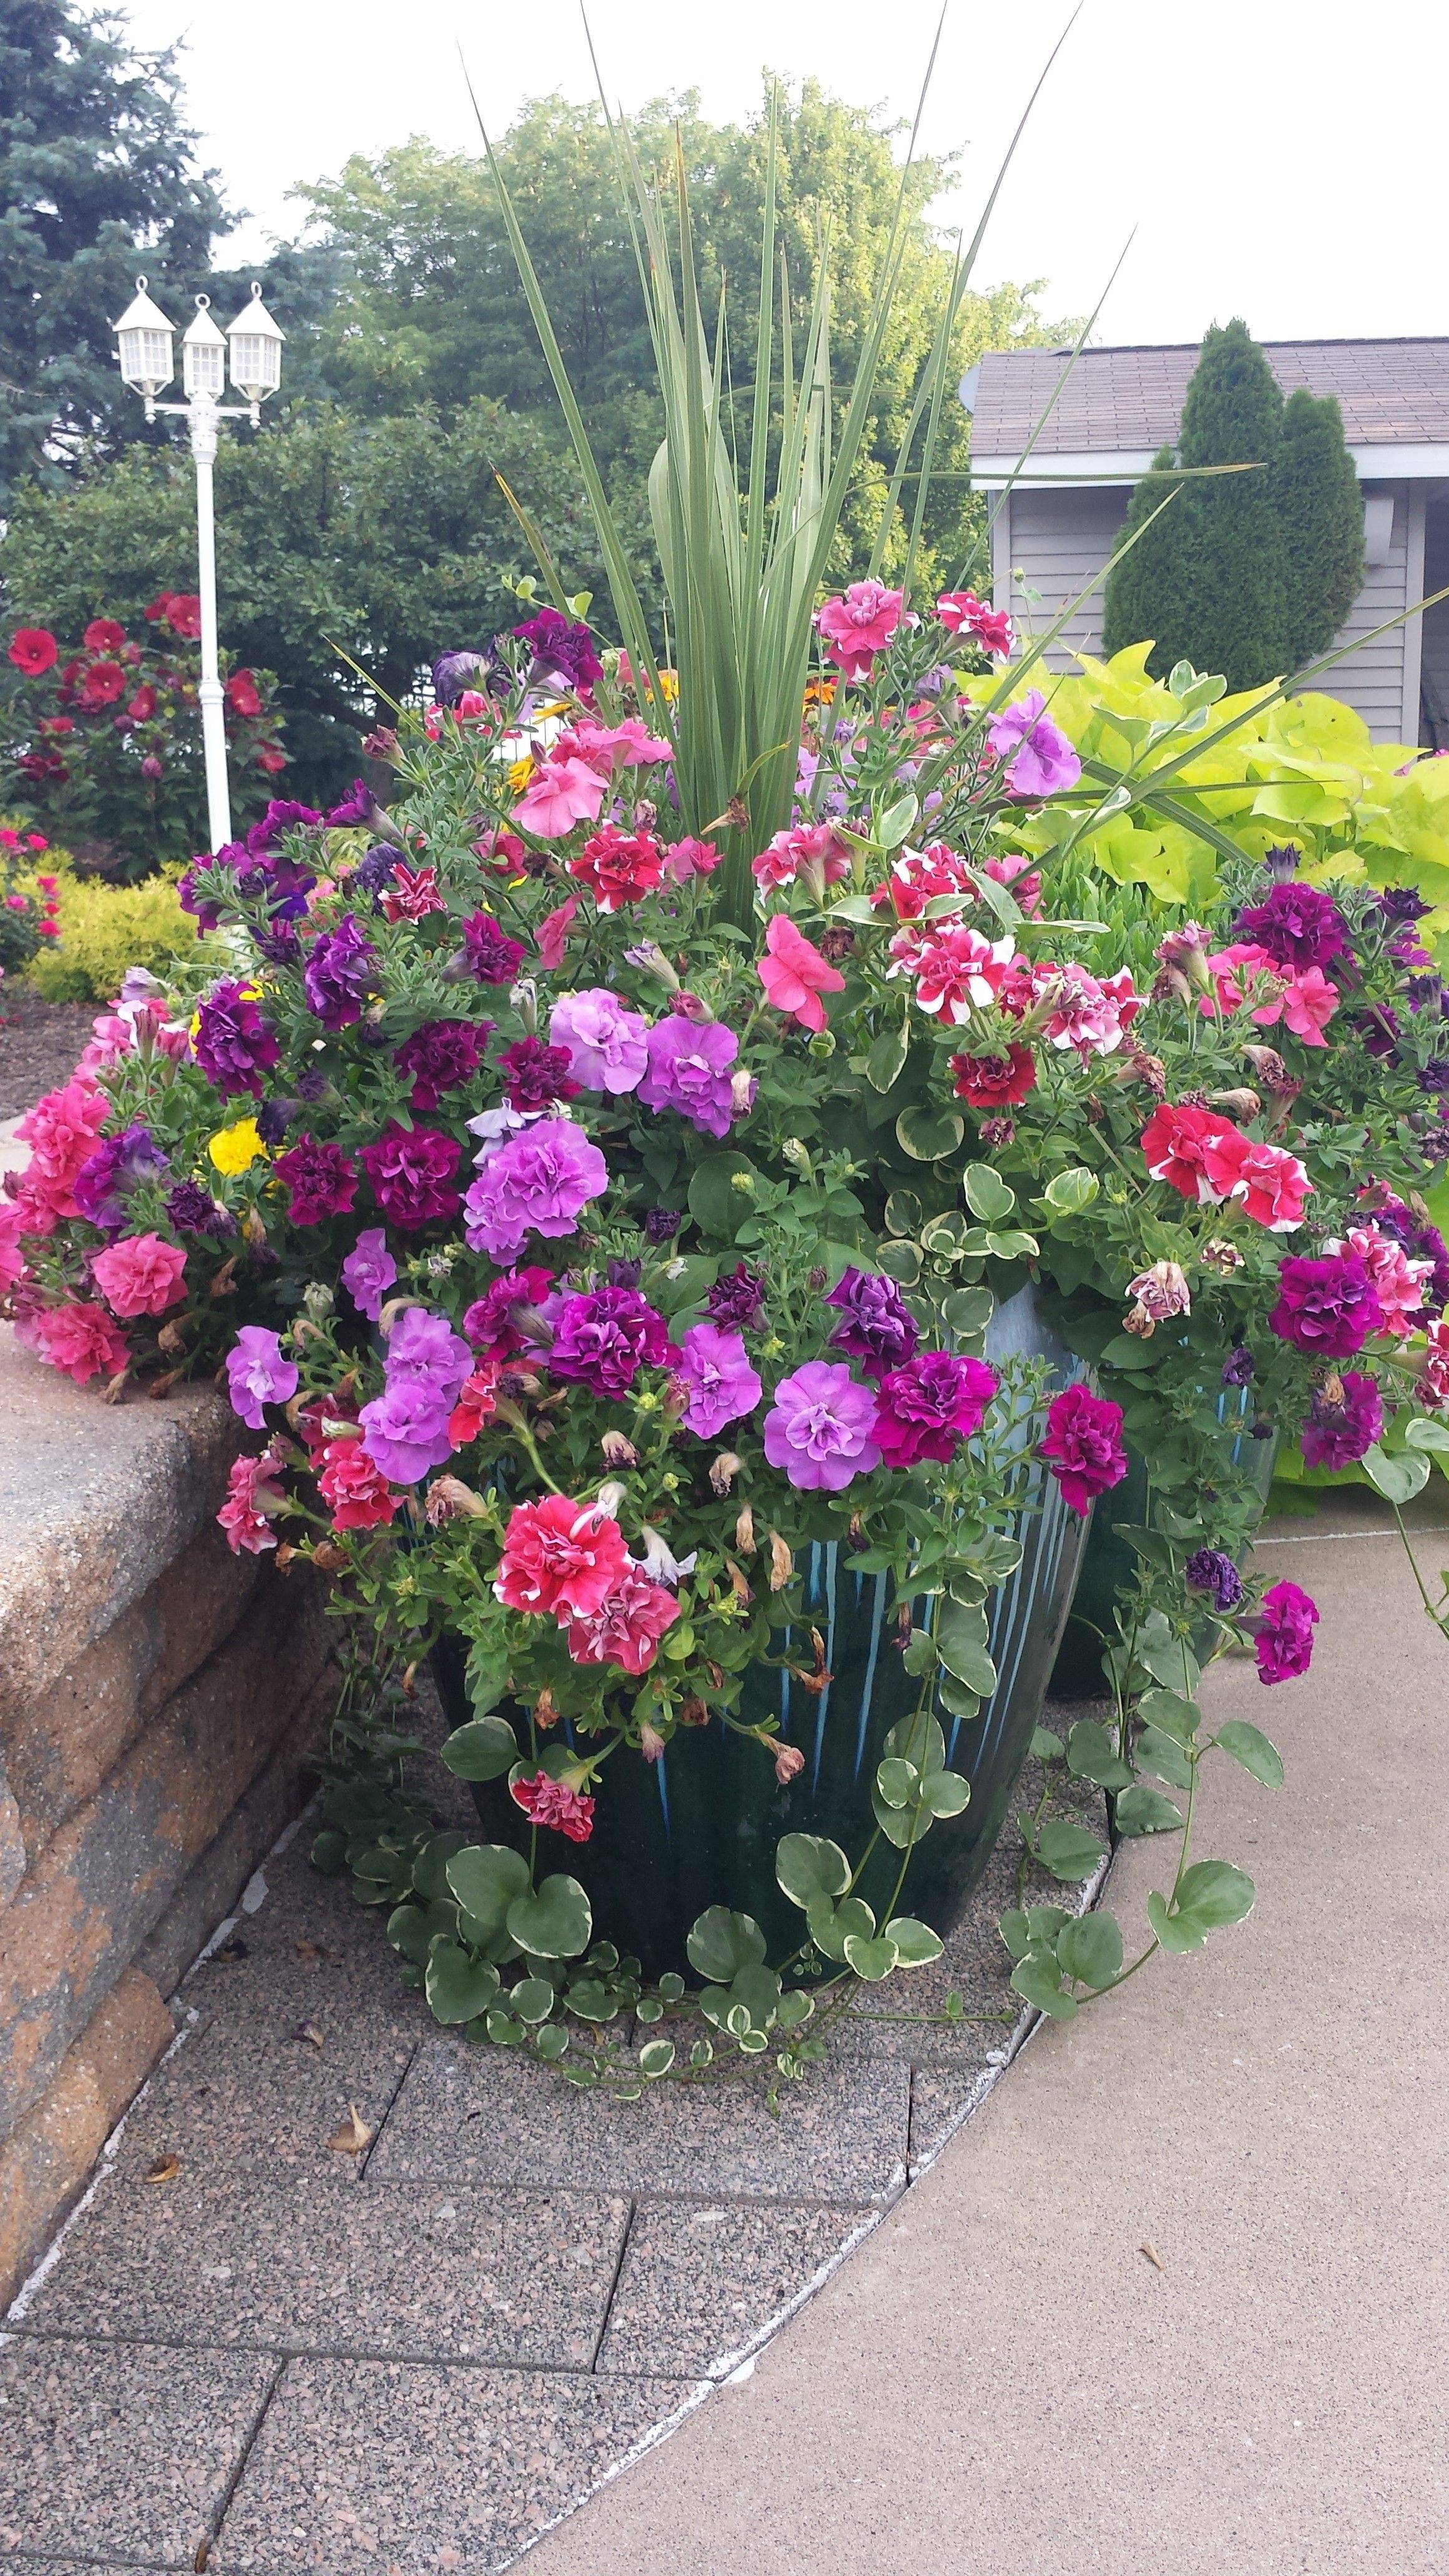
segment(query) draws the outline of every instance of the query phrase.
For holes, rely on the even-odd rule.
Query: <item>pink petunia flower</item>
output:
[[[1358,1255],[1367,1270],[1384,1316],[1384,1329],[1398,1340],[1417,1327],[1425,1297],[1424,1283],[1433,1277],[1433,1259],[1411,1257],[1399,1242],[1373,1222],[1348,1229],[1344,1247],[1335,1242],[1324,1247],[1331,1252],[1344,1248]]]
[[[272,1444],[258,1456],[239,1456],[230,1469],[226,1501],[216,1516],[233,1553],[259,1554],[276,1546],[276,1536],[270,1525],[270,1516],[285,1507],[286,1497],[277,1480],[281,1464],[280,1453]]]
[[[889,590],[877,580],[868,579],[849,585],[843,595],[826,602],[816,615],[817,629],[826,640],[827,657],[836,663],[848,681],[869,676],[876,655],[887,645],[901,621],[904,593]]]
[[[63,1305],[41,1311],[34,1322],[33,1344],[43,1359],[82,1386],[97,1374],[110,1378],[126,1368],[131,1348],[111,1316],[97,1303],[70,1300]]]
[[[592,1834],[596,1801],[592,1795],[582,1792],[540,1770],[536,1775],[510,1783],[510,1795],[534,1825],[558,1831],[576,1843],[586,1842]]]
[[[541,966],[547,971],[556,971],[563,961],[567,946],[570,927],[579,909],[579,897],[570,895],[537,925],[536,936]]]
[[[939,923],[908,924],[890,940],[888,976],[909,974],[916,983],[916,1001],[923,1011],[960,1026],[976,1008],[986,1008],[996,999],[1013,960],[1015,944],[1010,935],[992,943],[970,925],[946,920]]]
[[[827,1021],[820,995],[844,990],[844,978],[800,932],[786,914],[775,914],[767,924],[765,956],[757,961],[757,972],[770,1004],[815,1032],[823,1031]]]
[[[570,1657],[579,1664],[612,1663],[637,1677],[655,1662],[660,1638],[681,1614],[676,1596],[627,1559],[618,1580],[596,1611],[576,1616],[568,1623],[566,1641]]]
[[[93,1258],[90,1269],[112,1311],[123,1318],[161,1314],[184,1297],[183,1278],[187,1257],[183,1249],[151,1232],[121,1239]]]
[[[535,1614],[552,1613],[560,1623],[593,1616],[622,1576],[630,1560],[617,1521],[593,1508],[576,1504],[564,1496],[553,1495],[513,1508],[493,1592],[507,1607]]]
[[[607,782],[600,772],[581,759],[567,756],[546,762],[535,772],[518,804],[513,809],[513,820],[545,840],[564,836],[579,821],[596,819],[603,805]]]

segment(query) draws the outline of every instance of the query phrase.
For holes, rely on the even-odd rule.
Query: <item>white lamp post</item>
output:
[[[231,836],[224,722],[224,689],[219,675],[216,599],[213,474],[220,419],[247,417],[256,426],[261,402],[280,385],[283,334],[264,306],[259,285],[224,337],[210,316],[210,298],[198,295],[195,315],[182,338],[185,403],[158,402],[156,396],[174,375],[173,326],[147,294],[147,278],[139,276],[136,297],[115,327],[122,379],[142,394],[148,422],[160,412],[187,416],[196,475],[202,676],[199,687],[211,847],[218,850]],[[229,342],[231,384],[246,397],[244,405],[222,404]]]

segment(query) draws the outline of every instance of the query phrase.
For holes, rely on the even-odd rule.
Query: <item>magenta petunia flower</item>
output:
[[[466,969],[479,981],[498,986],[512,983],[526,952],[523,944],[504,933],[492,915],[481,909],[463,922],[462,929]]]
[[[1033,689],[994,718],[986,731],[989,747],[999,760],[1010,760],[1008,784],[1013,795],[1025,798],[1040,798],[1075,786],[1081,777],[1081,761],[1067,737],[1045,712],[1046,701],[1042,690]]]
[[[1269,1318],[1270,1328],[1282,1339],[1313,1358],[1336,1360],[1354,1356],[1370,1336],[1383,1330],[1384,1318],[1367,1266],[1357,1254],[1338,1253],[1319,1259],[1290,1255],[1279,1267],[1279,1297]]]
[[[463,1331],[474,1348],[504,1360],[545,1338],[545,1328],[539,1324],[531,1336],[526,1326],[553,1287],[553,1272],[539,1265],[503,1274],[464,1312]]]
[[[1127,1473],[1127,1460],[1122,1438],[1123,1410],[1110,1400],[1096,1396],[1083,1382],[1077,1382],[1057,1393],[1048,1408],[1047,1431],[1039,1445],[1039,1453],[1055,1477],[1070,1508],[1084,1516],[1096,1496],[1120,1483]]]
[[[401,1072],[414,1078],[410,1106],[423,1113],[436,1110],[442,1095],[467,1083],[478,1068],[492,1023],[453,1020],[425,1022],[394,1050],[394,1061]]]
[[[582,1208],[607,1188],[608,1169],[601,1151],[570,1121],[558,1119],[540,1122],[505,1140],[483,1164],[464,1201],[467,1242],[500,1263],[512,1262],[530,1231],[553,1239],[575,1233]]]
[[[286,1403],[297,1391],[300,1376],[296,1365],[283,1357],[278,1334],[259,1326],[242,1327],[226,1363],[230,1401],[233,1409],[252,1430],[264,1429],[263,1405],[270,1403]]]
[[[882,1453],[873,1436],[877,1410],[875,1394],[855,1381],[846,1366],[818,1360],[806,1363],[778,1385],[764,1425],[764,1449],[770,1464],[783,1471],[797,1489],[838,1492],[858,1475],[871,1473],[881,1462]]]
[[[552,1009],[549,1026],[550,1044],[567,1049],[574,1075],[586,1088],[620,1094],[635,1090],[649,1065],[648,1024],[641,1014],[625,1010],[608,988],[590,988],[561,996]]]
[[[572,1058],[567,1047],[551,1045],[531,1034],[499,1052],[498,1069],[505,1077],[508,1106],[524,1115],[534,1115],[576,1095],[582,1086],[571,1075]]]
[[[675,1109],[700,1131],[721,1139],[728,1133],[734,1117],[731,1072],[740,1046],[735,1032],[717,1020],[697,1025],[672,1011],[647,1032],[648,1068],[638,1086],[639,1101],[653,1110]]]
[[[387,1248],[385,1228],[366,1228],[359,1234],[356,1244],[341,1265],[342,1280],[358,1312],[371,1321],[377,1322],[386,1291],[395,1284],[398,1274],[396,1262]]]
[[[999,1388],[998,1375],[987,1363],[973,1356],[930,1351],[918,1354],[880,1379],[875,1434],[887,1467],[906,1468],[925,1460],[948,1463],[964,1440],[975,1434]]]
[[[752,1364],[741,1335],[702,1321],[684,1333],[677,1374],[688,1394],[683,1419],[686,1428],[702,1439],[712,1439],[729,1423],[753,1412],[763,1393],[762,1383]]]
[[[277,1158],[273,1171],[290,1189],[288,1217],[297,1224],[321,1223],[351,1208],[359,1185],[355,1166],[334,1142],[317,1139],[305,1131],[294,1146]]]
[[[1313,1629],[1321,1616],[1312,1598],[1295,1583],[1284,1580],[1265,1591],[1256,1628],[1255,1649],[1260,1681],[1270,1686],[1308,1672],[1313,1652]]]
[[[453,1182],[461,1150],[457,1140],[439,1131],[419,1126],[407,1131],[392,1120],[376,1142],[360,1149],[358,1158],[365,1169],[382,1216],[404,1231],[415,1231],[435,1221],[451,1218],[460,1206],[460,1194]]]
[[[597,1291],[567,1296],[558,1313],[547,1364],[552,1377],[584,1384],[595,1394],[615,1400],[627,1394],[642,1366],[660,1367],[677,1358],[664,1320],[634,1288],[607,1286]]]
[[[1357,1462],[1381,1435],[1384,1419],[1382,1400],[1375,1379],[1363,1373],[1347,1372],[1340,1378],[1341,1395],[1332,1401],[1324,1389],[1316,1389],[1301,1437],[1302,1454],[1309,1468],[1337,1471]]]
[[[378,968],[378,954],[350,913],[343,917],[335,931],[321,934],[313,943],[304,969],[303,982],[308,1006],[329,1030],[337,1032],[359,1020]]]

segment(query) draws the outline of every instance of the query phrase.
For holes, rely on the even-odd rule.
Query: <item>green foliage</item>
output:
[[[1284,408],[1281,442],[1273,479],[1273,499],[1283,536],[1285,555],[1285,666],[1298,669],[1327,649],[1353,608],[1364,578],[1364,512],[1357,471],[1345,445],[1340,407],[1334,397],[1315,398],[1303,387],[1292,392]]]
[[[27,471],[54,484],[80,442],[135,434],[135,399],[119,382],[110,324],[131,298],[137,263],[146,269],[157,299],[176,308],[187,289],[206,283],[209,243],[228,218],[211,176],[194,168],[194,136],[183,120],[175,47],[149,54],[130,45],[120,16],[73,5],[71,0],[7,0],[0,27],[0,493]]]
[[[112,886],[97,878],[82,878],[59,871],[59,940],[43,947],[30,964],[26,981],[48,1001],[105,1003],[114,996],[128,967],[139,964],[159,976],[170,976],[180,959],[190,967],[200,954],[195,922],[181,911],[173,879],[161,875],[134,886]]]
[[[1189,485],[1169,470],[1176,462],[1171,445],[1157,451],[1151,472],[1135,486],[1118,544],[1131,546],[1111,568],[1106,582],[1102,626],[1102,654],[1111,658],[1148,636],[1155,639],[1149,667],[1163,676],[1189,649],[1182,639],[1190,633],[1192,585],[1192,522],[1184,504]]]

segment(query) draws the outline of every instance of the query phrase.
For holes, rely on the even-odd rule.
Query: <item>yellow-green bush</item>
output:
[[[194,961],[197,951],[196,924],[180,907],[174,878],[161,875],[131,886],[115,886],[92,877],[77,877],[53,851],[43,863],[58,876],[60,938],[37,955],[25,980],[49,1002],[105,1002],[113,997],[127,968],[136,964],[163,975],[177,957]]]

